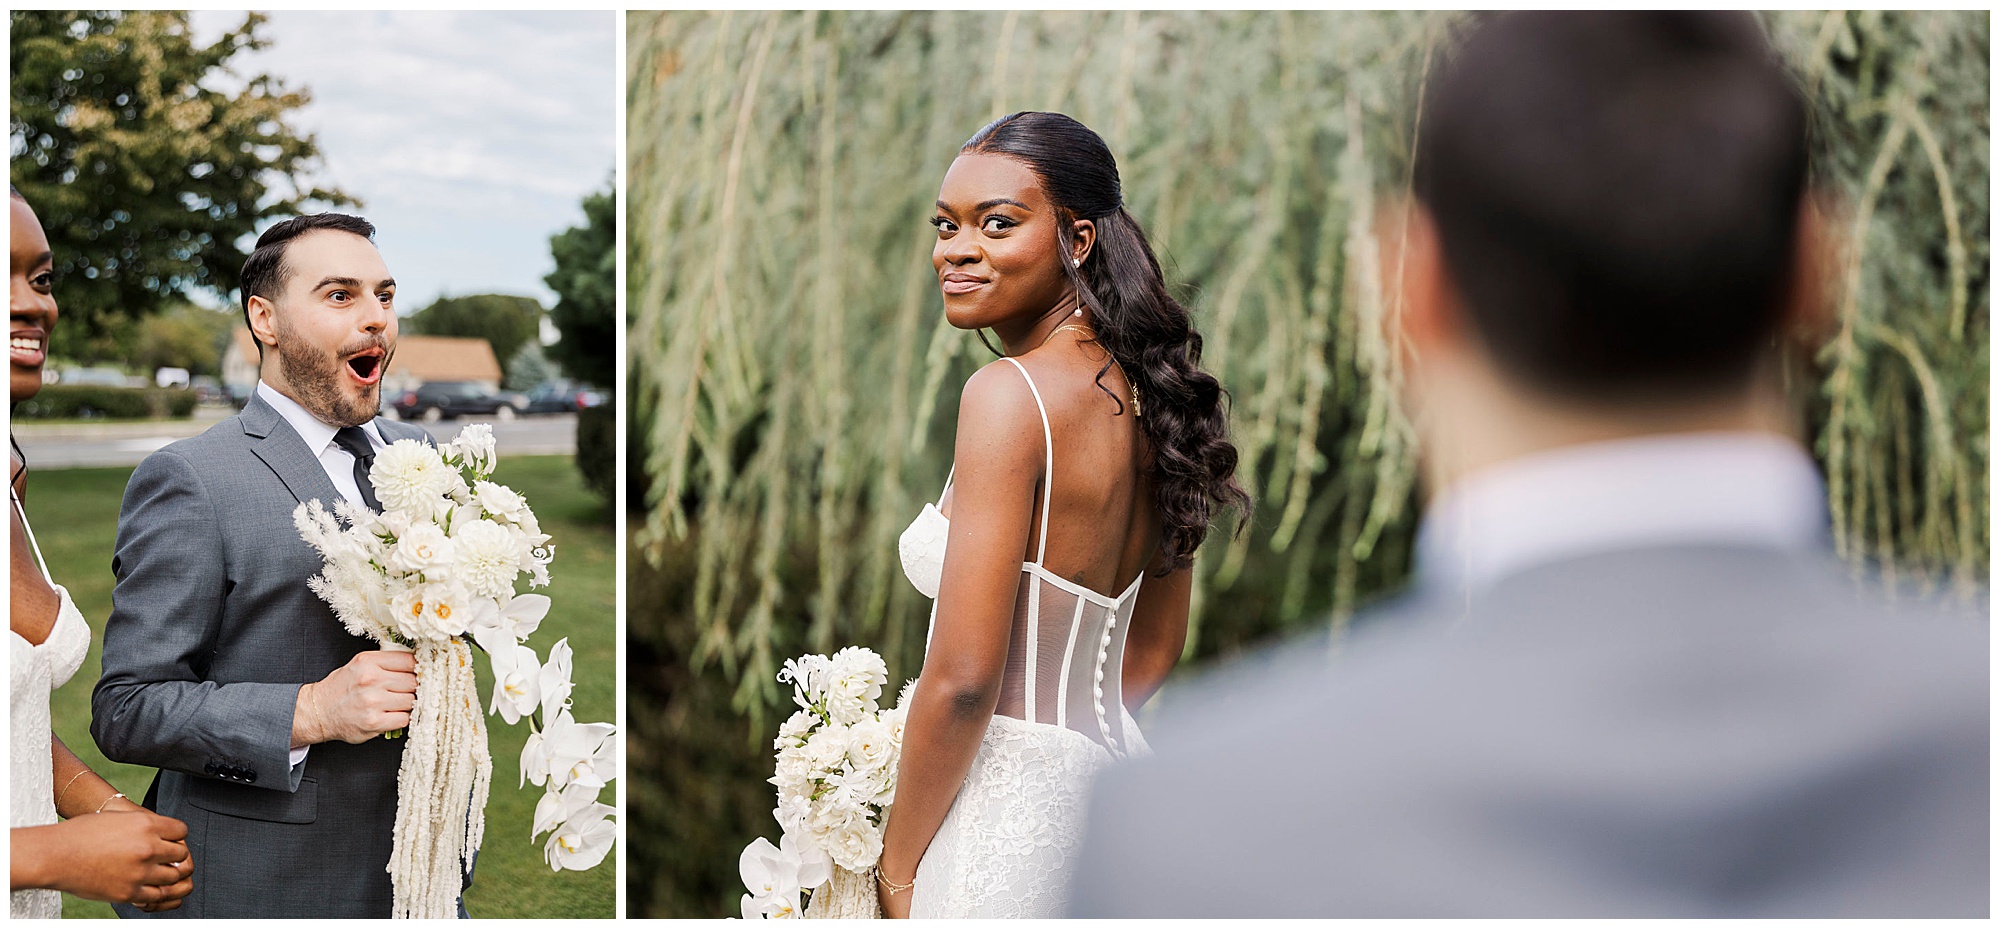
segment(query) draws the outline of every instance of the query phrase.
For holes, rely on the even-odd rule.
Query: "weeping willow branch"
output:
[[[1416,519],[1416,437],[1397,405],[1400,350],[1384,336],[1398,308],[1380,262],[1400,252],[1400,229],[1375,224],[1376,206],[1407,194],[1422,83],[1465,22],[1459,15],[1422,13],[672,13],[629,17],[632,371],[648,417],[632,425],[652,480],[641,551],[689,553],[675,601],[636,605],[634,623],[681,623],[702,631],[689,660],[718,666],[740,712],[775,706],[774,656],[850,643],[877,647],[901,677],[917,671],[926,604],[901,578],[894,541],[923,501],[936,498],[948,469],[959,386],[986,358],[973,337],[945,324],[930,262],[929,204],[958,144],[1008,107],[1056,105],[1102,132],[1120,158],[1127,198],[1208,340],[1204,363],[1229,390],[1243,480],[1260,498],[1243,534],[1218,534],[1198,559],[1190,657],[1230,649],[1288,627],[1343,618],[1406,576]],[[1799,393],[1826,475],[1839,552],[1856,562],[1889,565],[1900,588],[1916,589],[1946,575],[1962,590],[1987,579],[1989,316],[1987,17],[1974,13],[1782,12],[1764,18],[1814,104],[1815,183],[1851,206],[1837,333]]]

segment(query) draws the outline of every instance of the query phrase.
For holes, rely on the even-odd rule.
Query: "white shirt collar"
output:
[[[317,458],[331,445],[339,427],[322,422],[296,401],[260,380],[256,389],[257,394],[276,410],[302,439],[310,452]],[[379,448],[387,446],[379,434],[373,421],[361,427],[373,445]]]
[[[1424,580],[1475,589],[1529,567],[1595,552],[1681,543],[1730,543],[1789,549],[1824,548],[1829,537],[1824,487],[1810,456],[1796,442],[1766,433],[1708,432],[1645,437],[1572,446],[1502,463],[1470,474],[1439,495],[1420,525],[1417,558]]]

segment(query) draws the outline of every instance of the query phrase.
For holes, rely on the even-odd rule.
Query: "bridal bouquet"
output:
[[[894,798],[909,688],[895,708],[884,710],[877,705],[888,679],[883,658],[865,647],[848,647],[830,656],[813,654],[786,662],[777,679],[791,684],[798,709],[782,726],[774,742],[778,804],[773,813],[782,830],[779,846],[759,837],[744,850],[738,865],[749,892],[741,900],[745,919],[874,915],[877,911],[872,871],[882,851],[882,828]]]
[[[378,454],[368,475],[383,513],[338,500],[330,513],[316,499],[294,511],[295,526],[324,559],[324,570],[308,582],[351,632],[389,649],[414,652],[419,685],[398,777],[398,806],[390,864],[396,917],[453,918],[463,873],[482,841],[492,767],[472,662],[472,643],[485,652],[495,681],[487,709],[511,725],[526,718],[532,730],[522,757],[522,778],[546,789],[535,815],[533,837],[552,831],[544,856],[553,869],[587,870],[603,860],[615,835],[614,808],[596,800],[616,771],[617,739],[610,723],[577,724],[569,713],[572,656],[566,638],[551,646],[546,664],[527,642],[551,607],[547,595],[515,593],[522,574],[531,588],[547,586],[554,548],[522,495],[489,479],[497,462],[491,427],[476,423],[440,449],[415,440],[399,440]]]

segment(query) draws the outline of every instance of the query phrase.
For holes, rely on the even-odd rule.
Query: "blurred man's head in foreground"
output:
[[[1751,13],[1516,13],[1484,17],[1430,78],[1420,120],[1414,177],[1416,201],[1400,258],[1404,303],[1400,326],[1410,360],[1410,397],[1431,452],[1466,459],[1451,475],[1509,453],[1475,434],[1468,449],[1438,433],[1522,428],[1519,418],[1577,420],[1518,440],[1528,445],[1558,444],[1566,428],[1579,439],[1679,429],[1756,427],[1747,405],[1764,402],[1779,335],[1819,309],[1819,285],[1810,269],[1818,235],[1807,195],[1807,104]]]

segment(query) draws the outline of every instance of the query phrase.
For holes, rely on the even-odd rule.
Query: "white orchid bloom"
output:
[[[616,823],[606,818],[617,812],[612,806],[593,802],[570,818],[552,834],[545,848],[545,858],[553,870],[589,870],[603,861],[616,838]]]
[[[514,597],[503,607],[493,607],[488,600],[489,610],[476,610],[472,619],[467,622],[467,630],[478,644],[490,654],[497,655],[503,650],[514,646],[534,633],[550,608],[551,602],[546,595],[528,594]]]
[[[540,677],[541,703],[544,719],[553,718],[557,713],[567,709],[570,695],[574,687],[572,679],[573,654],[565,636],[551,647],[547,662],[542,667]]]
[[[518,723],[520,719],[533,713],[540,701],[540,670],[536,653],[528,646],[515,644],[489,653],[494,674],[494,689],[489,714],[498,712],[509,725]]]
[[[744,849],[739,858],[739,874],[750,894],[761,902],[788,895],[795,899],[801,888],[799,882],[799,861],[796,855],[786,855],[783,850],[762,837],[758,837]]]
[[[517,786],[530,782],[540,786],[549,779],[549,756],[545,749],[544,739],[540,731],[531,731],[523,747],[520,762],[520,782]]]
[[[542,834],[556,829],[597,802],[601,788],[577,784],[573,784],[563,790],[547,790],[538,802],[532,826],[531,838],[539,838]]]
[[[560,711],[548,718],[542,736],[542,750],[547,758],[548,778],[557,789],[573,783],[600,786],[617,775],[617,752],[616,727],[608,723],[577,724],[567,711]]]
[[[816,846],[802,841],[795,842],[792,833],[781,834],[780,851],[786,856],[796,858],[799,864],[798,881],[801,887],[808,890],[817,888],[829,881],[832,875],[833,862],[825,852]]]
[[[757,912],[778,918],[793,918],[799,913],[801,891],[815,888],[826,883],[832,875],[832,862],[825,854],[805,843],[795,842],[791,834],[785,833],[777,847],[760,837],[747,846],[739,859],[739,873],[749,891]]]

